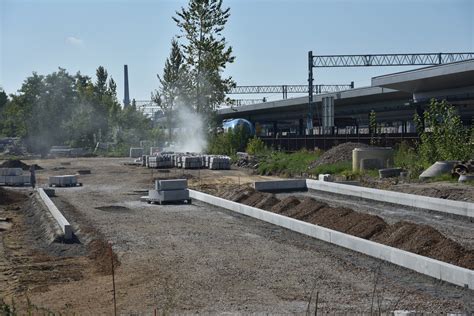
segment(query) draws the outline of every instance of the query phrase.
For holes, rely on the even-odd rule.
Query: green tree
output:
[[[423,162],[427,164],[442,160],[465,160],[473,157],[474,152],[474,148],[469,129],[464,126],[455,108],[444,100],[440,102],[434,99],[432,99],[427,109],[424,111],[423,116],[416,114],[414,118],[420,138],[421,143],[419,147],[419,153]]]
[[[222,73],[228,63],[232,63],[235,58],[232,54],[232,47],[228,46],[225,38],[222,33],[230,15],[230,8],[222,9],[222,0],[190,0],[187,8],[181,8],[181,11],[176,12],[177,16],[173,18],[181,32],[180,38],[184,39],[182,46],[184,50],[183,52],[186,62],[189,67],[189,72],[192,84],[193,106],[198,113],[208,114],[216,109],[217,105],[224,101],[226,92],[234,85],[232,77],[222,78]]]
[[[186,107],[189,100],[189,81],[187,75],[187,69],[178,42],[173,38],[170,55],[167,59],[163,71],[163,76],[157,75],[161,87],[152,94],[152,100],[161,108],[165,115],[168,129],[168,136],[171,141],[172,135],[172,118],[173,112],[178,104]]]

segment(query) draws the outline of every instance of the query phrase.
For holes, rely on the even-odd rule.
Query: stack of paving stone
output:
[[[30,175],[23,175],[23,170],[20,168],[0,168],[0,185],[5,185],[18,186],[29,185],[30,183]]]
[[[155,180],[155,189],[149,191],[146,200],[150,203],[156,202],[160,204],[164,202],[188,201],[188,204],[191,200],[189,197],[189,191],[187,187],[187,179],[175,179],[171,180]]]
[[[226,156],[213,156],[209,158],[209,161],[208,168],[212,170],[228,170],[230,169],[231,161],[230,157]]]
[[[186,156],[182,156],[182,168],[187,169],[197,169],[202,168],[202,157],[198,155],[184,155]]]
[[[77,180],[77,176],[73,175],[63,175],[59,176],[53,176],[49,177],[49,186],[52,187],[52,186],[59,187],[68,187],[80,185]]]
[[[150,168],[171,168],[173,167],[173,163],[172,158],[170,155],[158,155],[156,156],[147,156],[147,167]]]

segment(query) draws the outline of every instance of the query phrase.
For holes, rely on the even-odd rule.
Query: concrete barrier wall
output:
[[[190,197],[201,201],[210,204],[230,210],[306,235],[355,251],[380,259],[453,284],[474,289],[474,271],[398,249],[322,227],[263,210],[220,198],[190,189]]]
[[[72,228],[68,221],[66,219],[52,201],[42,188],[38,188],[37,191],[38,191],[41,198],[47,207],[49,211],[60,227],[64,234],[65,241],[66,240],[68,240],[72,239]]]
[[[278,191],[301,190],[306,190],[307,186],[306,184],[306,180],[302,179],[293,179],[289,180],[285,180],[267,181],[258,181],[254,182],[254,188],[258,191]]]
[[[306,182],[307,188],[310,189],[322,191],[339,194],[354,196],[361,198],[408,206],[413,207],[437,211],[440,212],[474,218],[474,203],[442,199],[404,193],[362,187],[314,180],[307,179]]]

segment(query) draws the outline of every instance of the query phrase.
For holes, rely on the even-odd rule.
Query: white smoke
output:
[[[175,117],[176,127],[174,133],[174,143],[169,149],[176,152],[184,152],[203,153],[207,147],[207,137],[205,121],[202,115],[201,115],[186,105],[180,105],[176,107]]]

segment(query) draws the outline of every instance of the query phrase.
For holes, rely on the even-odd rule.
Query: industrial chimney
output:
[[[128,72],[128,66],[126,65],[124,65],[124,98],[123,103],[125,108],[126,107],[130,105],[129,91]]]

